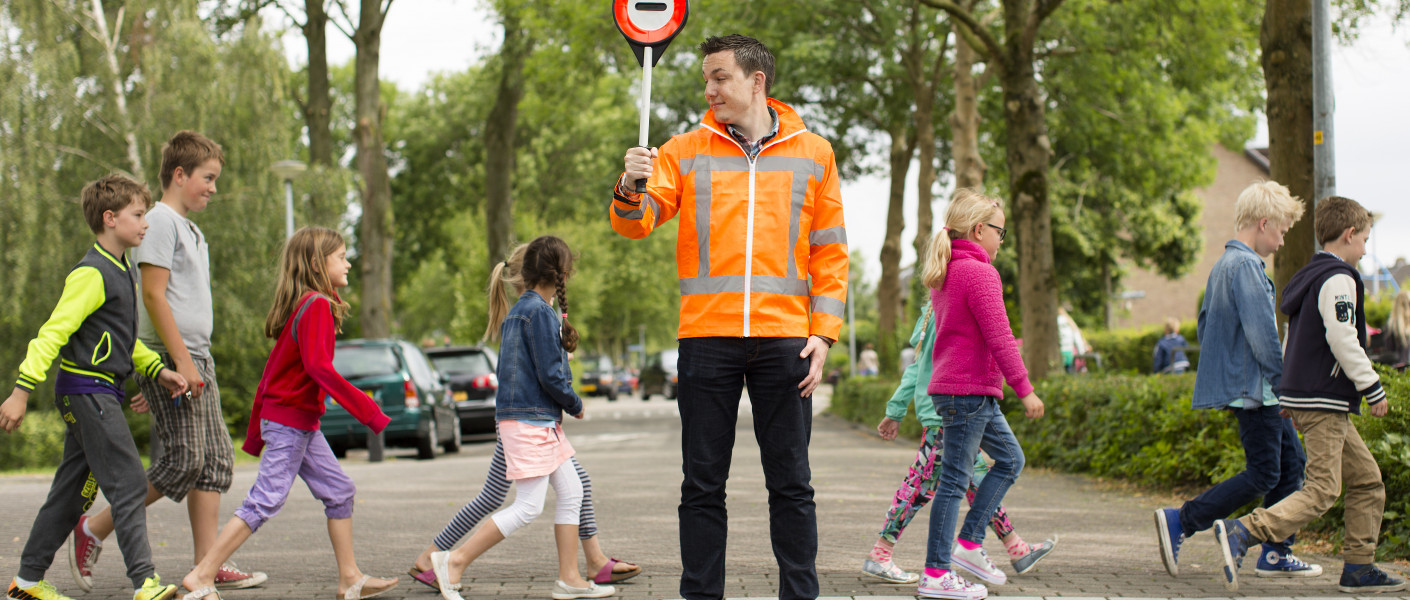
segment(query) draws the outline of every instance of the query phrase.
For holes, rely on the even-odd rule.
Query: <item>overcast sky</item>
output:
[[[1337,167],[1337,192],[1385,215],[1372,234],[1370,250],[1389,266],[1398,257],[1410,257],[1410,202],[1405,202],[1410,179],[1397,179],[1410,164],[1410,120],[1404,104],[1410,93],[1410,30],[1394,31],[1385,18],[1370,22],[1355,45],[1335,48],[1334,83],[1336,88],[1335,147]],[[462,71],[497,46],[497,28],[480,0],[405,0],[394,4],[385,24],[381,48],[381,75],[406,90],[417,90],[436,72]],[[885,179],[868,177],[842,185],[850,246],[866,253],[868,279],[876,280],[880,272],[878,257],[884,235],[888,184]],[[337,64],[353,57],[354,46],[337,31],[329,30],[329,60]],[[295,30],[284,39],[292,64],[301,65],[306,61],[304,42]],[[914,261],[912,225],[903,234],[903,263]],[[907,189],[907,215],[914,215],[916,201],[914,168]],[[1267,145],[1266,124],[1260,123],[1258,135],[1250,145]],[[944,210],[943,202],[936,202],[937,221]],[[1369,257],[1362,264],[1364,270],[1371,267]]]

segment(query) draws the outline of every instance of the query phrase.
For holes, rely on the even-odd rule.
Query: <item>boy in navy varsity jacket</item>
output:
[[[9,586],[6,597],[17,600],[61,600],[65,597],[43,578],[57,552],[101,489],[112,508],[120,546],[134,590],[134,600],[164,600],[174,595],[177,586],[161,584],[153,566],[147,534],[145,504],[146,478],[140,456],[122,411],[123,384],[136,370],[155,379],[174,394],[186,394],[188,385],[179,373],[165,368],[158,355],[137,340],[137,285],[126,251],[140,244],[147,228],[145,213],[153,204],[146,186],[121,175],[110,175],[84,186],[81,205],[88,225],[98,241],[69,274],[57,306],[29,346],[13,392],[0,408],[0,429],[13,433],[23,421],[29,395],[44,378],[55,357],[62,359],[55,385],[55,402],[67,426],[63,458],[55,474],[47,500],[38,513],[21,556],[19,573]]]
[[[1316,206],[1314,230],[1323,248],[1288,282],[1280,309],[1289,316],[1280,402],[1302,433],[1307,456],[1306,479],[1303,488],[1269,508],[1260,508],[1237,520],[1216,522],[1216,539],[1224,559],[1226,588],[1237,590],[1237,568],[1250,543],[1287,537],[1331,508],[1345,483],[1344,569],[1338,586],[1342,592],[1356,593],[1404,590],[1405,582],[1378,569],[1373,562],[1383,514],[1385,493],[1380,471],[1349,415],[1359,413],[1363,397],[1372,416],[1386,416],[1390,404],[1366,353],[1366,321],[1363,308],[1364,286],[1355,265],[1363,257],[1374,216],[1357,202],[1341,197],[1328,197]]]

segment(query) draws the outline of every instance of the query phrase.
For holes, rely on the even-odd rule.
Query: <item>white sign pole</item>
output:
[[[639,146],[648,147],[648,137],[652,80],[652,61],[653,47],[644,45],[641,97],[639,140]]]

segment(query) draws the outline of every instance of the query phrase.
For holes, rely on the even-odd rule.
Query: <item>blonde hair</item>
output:
[[[1257,226],[1258,222],[1266,218],[1280,226],[1290,227],[1302,217],[1305,209],[1302,203],[1298,198],[1291,195],[1289,188],[1274,181],[1260,181],[1247,186],[1239,195],[1235,203],[1235,222],[1237,231]]]
[[[488,288],[488,319],[487,328],[481,340],[499,342],[501,325],[511,307],[509,300],[508,292],[512,289],[516,295],[522,295],[526,289],[520,271],[528,244],[520,244],[513,249],[509,258],[495,265],[492,271]]]
[[[1400,347],[1410,346],[1410,289],[1402,289],[1395,297],[1393,301],[1391,315],[1387,325],[1388,334],[1396,339]]]
[[[330,278],[326,270],[327,258],[346,246],[343,236],[334,230],[320,227],[308,226],[300,229],[286,242],[280,260],[281,266],[273,303],[266,319],[265,336],[277,340],[290,317],[298,307],[299,301],[309,292],[314,292],[327,296],[331,304],[335,326],[340,331],[342,321],[350,309],[349,305],[337,297]]]
[[[969,187],[957,191],[950,202],[945,214],[943,235],[933,235],[925,254],[921,281],[929,288],[938,289],[943,285],[951,255],[952,240],[967,238],[976,227],[985,223],[1003,211],[1001,200],[981,194]]]
[[[1167,334],[1178,333],[1180,329],[1180,322],[1177,318],[1169,317],[1165,323],[1165,333]]]

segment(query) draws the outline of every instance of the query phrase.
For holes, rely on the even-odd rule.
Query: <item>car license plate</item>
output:
[[[598,389],[596,384],[583,384],[582,388],[584,392],[594,392]]]
[[[453,394],[453,399],[456,401],[464,401],[468,399],[468,394],[464,391],[454,391]]]

